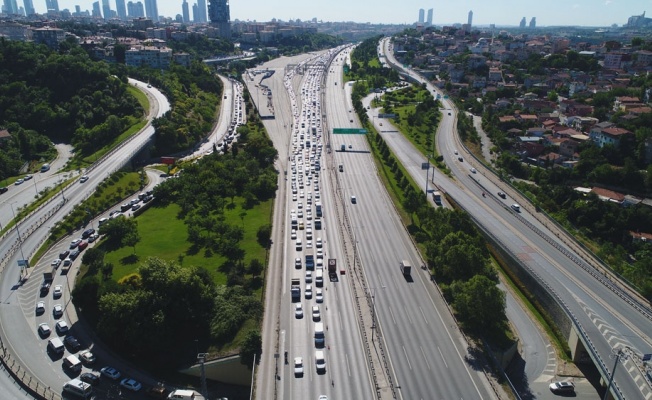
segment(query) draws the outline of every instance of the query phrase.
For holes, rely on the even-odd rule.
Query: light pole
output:
[[[372,332],[371,339],[373,343],[374,337],[374,332],[376,329],[376,321],[375,302],[375,288],[372,288],[371,298],[372,308],[372,328],[371,326]]]
[[[604,395],[603,400],[607,400],[609,395],[610,389],[613,382],[617,366],[621,360],[624,362],[629,358],[629,355],[623,352],[623,348],[622,347],[617,350],[613,356],[615,356],[615,361],[613,369]],[[616,349],[612,349],[613,354]]]
[[[12,202],[14,203],[10,203],[10,208],[11,206],[13,216],[16,228],[17,236],[18,234],[19,247],[21,254],[22,260],[26,260],[25,259],[22,247],[22,239],[20,233],[19,234],[18,221],[16,220],[16,216],[13,208],[13,204],[17,202]]]

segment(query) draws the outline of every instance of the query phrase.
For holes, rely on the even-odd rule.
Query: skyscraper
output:
[[[199,14],[200,22],[204,23],[208,22],[206,0],[197,0],[198,10]]]
[[[100,5],[99,1],[95,1],[92,5],[92,14],[91,14],[93,18],[100,18],[102,17]]]
[[[536,28],[536,17],[532,17],[532,19],[531,19],[529,24],[529,28],[532,29]]]
[[[433,9],[431,8],[432,9],[428,9],[427,14],[427,20],[426,22],[427,26],[432,26],[433,22]]]
[[[125,0],[116,0],[116,4],[117,16],[122,20],[126,20],[127,16],[126,6],[125,4]]]
[[[227,39],[231,39],[230,20],[230,9],[228,0],[209,0],[208,13],[211,21],[211,25],[218,29],[218,35],[223,38]]]
[[[145,0],[145,6],[146,16],[151,19],[156,24],[159,20],[157,4],[157,0]]]
[[[473,13],[472,9],[468,14],[468,18],[467,22],[469,30],[470,30],[472,26]]]
[[[35,14],[35,11],[32,0],[24,0],[23,2],[26,15],[29,16]]]
[[[199,11],[197,3],[194,3],[192,7],[193,13],[193,22],[195,23],[199,23],[200,21]]]
[[[4,7],[5,13],[12,15],[12,14],[15,15],[19,14],[19,9],[17,5],[16,0],[4,0]]]
[[[419,24],[423,24],[424,23],[425,11],[424,9],[419,9],[419,15],[418,22]]]
[[[106,19],[106,20],[110,19],[112,15],[112,11],[110,7],[109,0],[102,0],[102,10],[104,19]]]
[[[184,0],[182,4],[182,9],[183,21],[184,23],[188,23],[190,22],[189,11],[189,5],[187,1],[188,0]]]
[[[521,21],[520,22],[519,27],[521,28],[525,28],[526,26],[526,17],[523,17]]]
[[[48,11],[52,11],[59,12],[59,9],[58,0],[46,0],[46,7]]]

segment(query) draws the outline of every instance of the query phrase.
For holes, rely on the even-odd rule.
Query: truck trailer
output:
[[[328,270],[329,278],[331,282],[335,282],[338,281],[337,268],[337,264],[336,259],[328,259]]]

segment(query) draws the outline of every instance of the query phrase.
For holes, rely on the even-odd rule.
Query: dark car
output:
[[[95,233],[95,230],[91,228],[86,230],[82,233],[82,239],[86,239],[90,236]]]
[[[64,338],[64,344],[68,347],[71,352],[77,352],[81,347],[81,346],[79,342],[74,336],[70,335],[69,335]]]
[[[70,253],[69,258],[72,260],[74,260],[79,256],[80,252],[79,250],[75,250]]]
[[[168,394],[169,392],[164,388],[166,387],[159,386],[155,387],[150,388],[145,392],[148,397],[155,399],[166,399],[168,398]]]
[[[8,191],[8,188],[6,187],[0,187],[0,194],[4,193]]]
[[[497,195],[502,198],[505,199],[506,197],[505,193],[501,192],[497,192]]]
[[[94,373],[86,372],[87,373],[82,373],[80,376],[80,380],[84,382],[88,383],[93,386],[98,386],[100,383],[100,377]]]
[[[67,258],[70,253],[70,252],[71,251],[67,250],[65,251],[64,251],[59,254],[59,258],[63,260]]]
[[[130,209],[132,205],[130,203],[126,203],[121,206],[121,211],[124,212]]]

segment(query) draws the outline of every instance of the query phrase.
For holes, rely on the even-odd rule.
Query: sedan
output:
[[[59,254],[59,258],[61,259],[65,259],[70,253],[70,251],[68,250],[66,250],[64,251]]]
[[[69,327],[66,321],[62,320],[61,320],[56,323],[55,328],[58,334],[61,335],[62,335],[68,332],[69,331]]]
[[[294,370],[295,376],[302,376],[304,372],[303,363],[302,357],[296,357],[294,360]]]
[[[295,303],[295,317],[299,319],[302,318],[303,318],[303,310],[302,305],[301,303],[297,303],[296,305]]]
[[[62,287],[61,285],[57,285],[54,288],[53,295],[54,299],[59,298],[62,296]]]
[[[505,199],[506,197],[505,193],[501,192],[497,192],[497,195],[502,198]]]
[[[477,171],[475,168],[471,168],[470,171],[475,174]]]
[[[315,298],[317,303],[323,303],[323,294],[322,289],[316,289]]]
[[[103,367],[100,371],[101,375],[105,376],[113,380],[117,380],[121,377],[121,373],[117,370],[115,368],[106,366],[107,367]]]
[[[51,262],[51,266],[55,268],[55,269],[59,267],[62,261],[59,257]]]
[[[24,179],[20,178],[21,179],[17,179],[14,183],[15,185],[19,185],[23,183],[24,183]]]
[[[82,362],[89,364],[93,364],[96,360],[95,356],[91,351],[87,350],[80,352],[79,357]]]
[[[81,177],[79,181],[81,183],[86,183],[84,182],[88,181],[89,177],[85,175]]]
[[[554,382],[549,385],[549,389],[554,393],[570,393],[574,392],[575,388],[575,386],[573,382],[569,382],[559,381],[558,382]]]
[[[84,382],[85,382],[93,386],[96,386],[100,384],[100,377],[93,373],[87,372],[81,374],[79,379]]]
[[[47,323],[40,323],[38,327],[38,331],[41,336],[46,337],[50,335],[51,331],[51,330]]]
[[[79,238],[72,241],[71,241],[70,245],[70,249],[73,249],[77,247],[82,240],[83,239]]]
[[[300,269],[301,269],[302,265],[302,263],[301,258],[295,258],[295,268]]]
[[[356,204],[357,203],[357,199],[356,196],[351,196],[351,202],[352,204]]]
[[[35,311],[37,315],[40,315],[44,313],[45,311],[45,306],[43,301],[41,301],[37,303]]]
[[[135,392],[139,391],[142,387],[141,383],[133,379],[129,379],[125,378],[120,382],[120,386],[124,387],[124,388]]]
[[[319,306],[313,306],[312,309],[312,317],[313,321],[320,321],[320,319],[321,319]]]
[[[54,318],[60,318],[63,314],[63,308],[61,304],[56,304],[53,308],[53,314]]]

